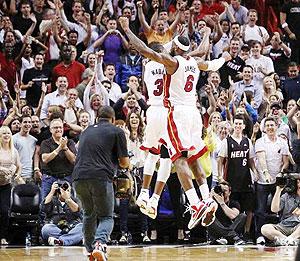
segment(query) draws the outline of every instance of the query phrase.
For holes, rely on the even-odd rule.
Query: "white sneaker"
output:
[[[287,238],[277,237],[275,237],[274,240],[275,245],[278,246],[287,246]]]
[[[8,245],[8,243],[6,239],[4,238],[2,238],[1,241],[1,245]]]
[[[298,240],[296,239],[292,239],[294,238],[287,237],[286,240],[286,244],[289,246],[298,246]]]
[[[142,242],[145,244],[150,244],[151,242],[151,241],[146,232],[141,234],[142,238]]]
[[[188,205],[185,212],[190,212],[191,216],[191,218],[188,224],[188,229],[190,230],[197,226],[205,214],[206,212],[207,206],[201,201],[196,205]]]
[[[149,200],[149,194],[145,192],[141,192],[138,197],[136,201],[137,206],[139,207],[141,212],[146,215],[147,215],[147,209],[146,211],[147,204]]]
[[[150,217],[151,219],[155,219],[157,216],[157,210],[158,204],[157,200],[155,200],[152,198],[150,198],[147,204],[146,209],[146,215]]]
[[[228,243],[227,239],[225,238],[220,238],[215,241],[221,245],[227,245]]]
[[[54,237],[50,237],[49,236],[48,241],[49,246],[62,246],[63,244],[64,243],[60,240]]]
[[[256,244],[259,245],[265,245],[265,238],[262,236],[258,237],[256,240]]]
[[[105,244],[101,244],[100,242],[96,242],[95,247],[92,253],[92,258],[93,256],[94,260],[99,261],[107,261],[107,245]]]
[[[55,246],[55,242],[56,238],[53,237],[49,237],[48,240],[48,245],[53,246]]]

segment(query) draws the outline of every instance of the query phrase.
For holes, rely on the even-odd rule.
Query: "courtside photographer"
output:
[[[83,239],[82,228],[82,217],[81,213],[80,208],[75,199],[71,195],[71,187],[69,183],[64,181],[65,182],[54,182],[51,188],[51,190],[42,203],[41,211],[45,213],[46,217],[45,225],[43,226],[41,231],[43,239],[50,245],[62,245],[66,246],[75,245],[79,244]]]
[[[276,180],[276,191],[273,198],[271,206],[271,211],[275,213],[281,212],[280,222],[277,224],[265,224],[261,229],[262,234],[277,246],[293,246],[298,245],[298,241],[300,236],[300,173],[283,173],[278,176]]]
[[[213,244],[229,244],[240,245],[245,243],[239,236],[243,231],[246,220],[246,213],[240,213],[240,205],[237,201],[230,199],[231,191],[231,185],[225,181],[214,187],[211,193],[213,197],[218,204],[218,208],[216,212],[216,218],[214,222],[209,226],[207,228],[209,236]]]

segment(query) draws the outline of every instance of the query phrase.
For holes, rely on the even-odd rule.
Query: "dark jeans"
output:
[[[275,184],[268,184],[264,185],[260,184],[256,184],[256,237],[262,236],[261,231],[261,227],[266,223],[266,219],[268,211],[267,206],[268,208],[268,198],[271,193],[272,197],[275,194],[276,186]]]
[[[83,210],[83,228],[84,240],[85,246],[88,252],[92,252],[94,248],[94,244],[98,241],[101,243],[106,244],[108,241],[113,228],[114,223],[113,219],[114,199],[114,193],[113,186],[112,182],[103,181],[96,179],[88,179],[86,180],[79,180],[74,182],[74,187],[78,197],[82,204]],[[99,223],[97,228],[97,219]]]
[[[119,212],[120,216],[120,231],[123,232],[127,233],[128,231],[128,217],[129,203],[129,199],[120,199],[120,208]],[[142,213],[139,211],[138,211],[141,233],[148,231],[148,220],[147,216]]]
[[[211,240],[215,240],[222,237],[225,238],[229,238],[231,239],[235,237],[240,235],[243,231],[246,220],[246,214],[242,213],[238,215],[230,226],[225,226],[216,218],[214,222],[209,226],[207,228],[209,236]]]
[[[9,219],[8,212],[9,212],[11,197],[11,184],[6,184],[8,185],[0,186],[0,239],[5,238],[6,240],[8,235]]]

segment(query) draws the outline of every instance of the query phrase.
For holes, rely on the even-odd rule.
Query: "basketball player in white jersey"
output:
[[[210,225],[213,221],[217,205],[212,199],[208,200],[204,203],[199,198],[192,183],[192,175],[190,167],[195,174],[201,173],[200,167],[196,159],[202,155],[206,150],[201,137],[202,124],[200,115],[196,107],[196,85],[199,75],[199,69],[204,70],[218,70],[226,61],[223,57],[210,62],[184,56],[190,46],[189,41],[186,37],[180,36],[175,39],[172,48],[172,53],[175,57],[165,53],[157,53],[149,48],[138,38],[133,34],[129,28],[129,23],[127,18],[121,17],[119,21],[129,40],[142,55],[165,65],[167,75],[165,85],[166,85],[164,105],[169,109],[168,122],[168,132],[169,140],[167,143],[169,152],[177,171],[178,177],[190,203],[191,219],[188,225],[190,230],[194,227],[202,220],[202,225]],[[209,190],[205,179],[203,182],[203,186],[200,190],[203,198],[208,198],[209,194]]]
[[[147,110],[146,115],[147,119],[147,123],[145,131],[145,140],[140,148],[149,152],[146,158],[144,166],[143,182],[141,192],[135,203],[140,207],[141,212],[149,216],[154,219],[157,213],[155,212],[148,213],[147,205],[149,200],[149,189],[153,174],[155,170],[156,164],[160,158],[159,169],[157,175],[157,190],[161,192],[165,184],[169,177],[171,169],[171,160],[165,152],[166,148],[161,148],[160,140],[165,133],[167,126],[167,121],[168,109],[163,106],[163,82],[165,73],[165,68],[163,64],[149,60],[144,68],[143,78],[146,86],[149,98],[147,103],[151,106]],[[163,46],[157,43],[152,43],[148,46],[156,52],[163,52],[164,50]]]

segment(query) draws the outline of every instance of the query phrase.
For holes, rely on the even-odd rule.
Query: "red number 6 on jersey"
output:
[[[188,92],[192,91],[193,87],[194,76],[193,75],[189,75],[187,78],[187,79],[184,89],[187,93]]]

